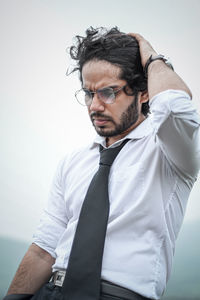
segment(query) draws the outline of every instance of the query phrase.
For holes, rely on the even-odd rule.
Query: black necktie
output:
[[[82,206],[76,231],[73,242],[62,290],[63,295],[65,300],[99,300],[102,261],[105,238],[109,213],[108,181],[108,179],[111,165],[119,152],[128,140],[125,140],[119,147],[100,150],[100,157],[99,168],[97,172],[94,176],[90,184],[84,201]]]

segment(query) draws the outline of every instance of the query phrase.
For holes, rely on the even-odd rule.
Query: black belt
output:
[[[142,296],[130,290],[114,284],[110,282],[103,280],[101,282],[101,293],[102,295],[106,295],[113,296],[121,298],[125,300],[149,300],[151,299]],[[52,278],[51,281],[54,282],[55,285],[58,286],[62,287],[64,280],[65,275],[65,271],[58,271],[54,273]]]
[[[107,295],[114,296],[121,298],[125,300],[149,300],[149,299],[138,294],[130,290],[114,284],[110,282],[102,280],[101,283],[101,292],[103,295]]]

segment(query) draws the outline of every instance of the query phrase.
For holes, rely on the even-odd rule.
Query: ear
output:
[[[146,91],[144,91],[140,92],[140,103],[145,103],[149,101],[149,97],[147,89]]]

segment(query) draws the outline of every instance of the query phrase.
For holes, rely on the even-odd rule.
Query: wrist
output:
[[[174,70],[174,69],[171,62],[170,61],[168,57],[167,59],[164,55],[158,54],[160,55],[154,55],[156,56],[151,55],[146,62],[146,63],[144,67],[144,74],[146,78],[148,77],[148,73],[149,65],[157,61],[157,62],[161,61],[165,63],[167,66],[173,70]]]

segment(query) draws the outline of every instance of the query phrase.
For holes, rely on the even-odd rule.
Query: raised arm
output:
[[[151,114],[150,119],[156,135],[156,140],[165,156],[178,173],[185,178],[196,178],[200,165],[200,118],[191,100],[192,95],[189,89],[182,79],[162,60],[155,60],[149,64],[147,71],[148,89],[149,99]],[[140,34],[129,34],[137,39],[140,48],[141,62],[144,68],[150,56],[154,58],[158,55],[149,42],[144,39]]]
[[[34,294],[42,285],[48,281],[50,277],[52,272],[52,268],[51,268],[55,261],[53,257],[47,252],[36,245],[32,244],[29,248],[22,261],[20,265],[10,286],[7,294]]]
[[[152,62],[151,62],[148,67],[148,87],[149,99],[151,99],[157,94],[163,91],[171,89],[178,90],[182,90],[184,91],[192,97],[191,91],[190,90],[181,78],[170,68],[161,60],[156,60]],[[144,39],[141,35],[133,33],[130,33],[131,36],[135,37],[139,44],[140,49],[141,61],[143,68],[145,67],[146,63],[150,56],[154,57],[158,55],[158,54],[152,47],[148,41]]]

